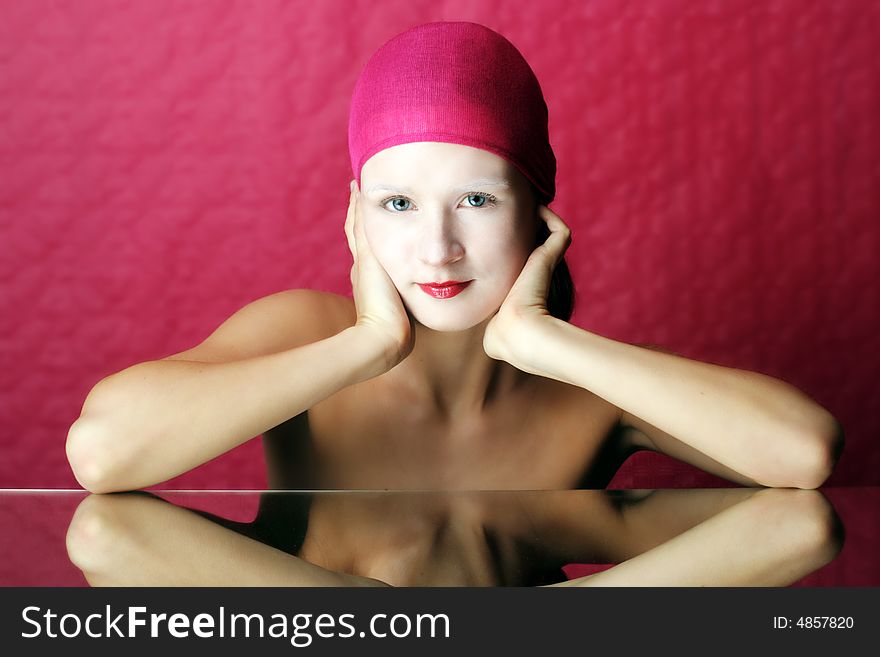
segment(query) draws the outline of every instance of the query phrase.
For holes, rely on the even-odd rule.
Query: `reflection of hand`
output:
[[[529,349],[530,335],[526,325],[543,322],[552,317],[547,308],[547,297],[553,272],[571,242],[571,231],[563,220],[546,206],[540,204],[537,215],[547,223],[550,233],[547,239],[532,252],[500,308],[485,329],[483,341],[484,351],[493,359],[506,361],[515,366],[522,362]]]

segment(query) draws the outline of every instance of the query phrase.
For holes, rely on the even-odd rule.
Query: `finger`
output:
[[[530,303],[534,302],[534,297],[541,299],[546,299],[549,289],[552,273],[551,259],[544,248],[539,246],[530,256],[524,266],[520,275],[512,287],[510,295],[526,295]]]
[[[349,248],[353,258],[356,260],[357,254],[357,248],[354,233],[354,221],[356,209],[356,195],[354,191],[351,191],[350,195],[348,208],[344,228]]]
[[[363,223],[363,217],[360,210],[359,197],[359,192],[356,192],[355,201],[355,205],[353,223],[353,231],[355,236],[358,249],[361,256],[369,258],[372,254],[371,253],[369,244],[367,240]]]
[[[563,256],[565,252],[571,243],[571,238],[569,234],[560,232],[553,232],[548,238],[542,247],[546,250],[548,258],[551,262],[552,268],[555,268]]]
[[[551,268],[555,268],[572,241],[571,232],[569,228],[562,219],[546,206],[540,206],[539,213],[546,222],[550,230],[550,234],[541,247],[545,252],[550,261]]]
[[[539,216],[547,223],[548,227],[551,231],[571,231],[562,218],[545,205],[540,205],[538,211]]]

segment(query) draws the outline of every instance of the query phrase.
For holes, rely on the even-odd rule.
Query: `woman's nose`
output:
[[[424,262],[430,265],[435,266],[457,261],[464,255],[464,249],[452,219],[438,214],[438,216],[430,217],[425,220],[420,228],[421,232],[419,239],[419,255]]]

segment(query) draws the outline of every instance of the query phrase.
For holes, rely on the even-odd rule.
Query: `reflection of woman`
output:
[[[94,492],[137,488],[166,481],[264,432],[271,486],[415,488],[564,488],[605,485],[622,461],[637,448],[661,451],[738,483],[815,488],[827,478],[843,443],[841,427],[830,413],[789,384],[760,374],[693,361],[671,353],[614,341],[571,325],[572,291],[563,255],[571,239],[566,223],[546,206],[555,196],[556,161],[549,141],[546,103],[532,70],[509,40],[484,26],[464,21],[419,25],[390,40],[372,56],[356,83],[350,116],[349,143],[353,174],[345,231],[354,261],[351,274],[353,298],[299,288],[270,295],[241,308],[200,345],[161,360],[137,364],[96,384],[68,436],[67,454],[79,482]]]
[[[262,493],[257,517],[250,523],[235,522],[203,511],[182,508],[145,492],[87,496],[76,510],[67,534],[68,555],[92,585],[335,586],[787,586],[832,560],[843,546],[843,528],[831,505],[818,490],[730,489],[644,491],[534,491]],[[619,564],[597,573],[569,581],[561,567],[569,563]]]

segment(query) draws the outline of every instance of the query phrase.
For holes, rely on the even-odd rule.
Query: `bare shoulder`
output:
[[[226,362],[275,353],[328,338],[353,325],[356,319],[353,300],[334,293],[304,288],[279,291],[251,301],[232,314],[201,343],[194,347],[161,360],[188,360],[204,362]]]
[[[302,317],[310,317],[313,321],[317,332],[332,335],[354,325],[356,321],[356,312],[353,300],[348,297],[331,292],[302,288],[287,290],[277,293],[279,303],[284,309],[288,313]]]

